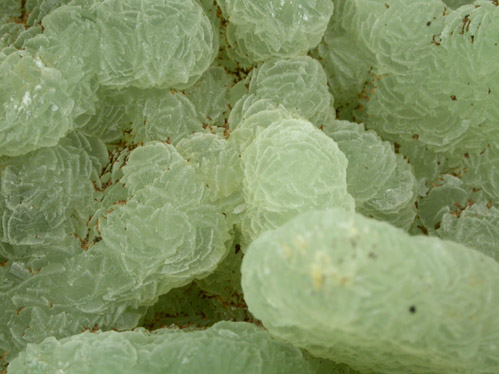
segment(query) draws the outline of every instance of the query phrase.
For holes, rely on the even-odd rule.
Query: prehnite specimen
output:
[[[453,242],[421,236],[411,238],[407,233],[384,222],[369,219],[357,213],[336,209],[305,212],[277,229],[263,234],[250,245],[242,264],[242,281],[243,291],[250,310],[273,335],[306,349],[315,355],[346,363],[362,371],[376,370],[388,373],[398,373],[403,366],[406,373],[444,373],[495,372],[499,367],[499,325],[495,323],[497,316],[499,265],[492,258]],[[463,300],[463,293],[470,295]]]
[[[266,331],[251,324],[243,322],[220,322],[205,330],[195,331],[184,331],[169,329],[159,329],[153,332],[142,329],[122,333],[114,332],[85,333],[58,341],[54,338],[48,338],[40,345],[28,347],[9,367],[9,373],[29,374],[42,372],[99,373],[105,374],[118,373],[163,373],[167,372],[185,374],[202,372],[209,373],[251,373],[286,374],[290,373],[303,374],[313,373],[311,364],[307,362],[299,349],[273,339]],[[68,357],[75,358],[70,362],[66,361]],[[216,352],[218,357],[213,357]]]
[[[363,373],[490,374],[499,372],[499,308],[498,300],[499,222],[498,1],[492,0],[5,0],[0,1],[0,372],[5,373],[274,373],[353,374]]]

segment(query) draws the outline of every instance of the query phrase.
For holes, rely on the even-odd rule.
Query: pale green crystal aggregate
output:
[[[388,138],[405,143],[417,134],[419,142],[438,152],[446,151],[455,152],[480,152],[492,139],[497,140],[497,127],[495,123],[495,105],[488,105],[489,100],[494,101],[495,65],[488,63],[495,53],[493,33],[497,23],[493,21],[497,14],[497,7],[490,2],[480,2],[478,6],[469,5],[447,14],[444,5],[439,1],[412,2],[408,7],[406,2],[395,1],[387,8],[379,4],[377,18],[371,17],[369,23],[370,34],[359,35],[367,48],[374,51],[377,63],[372,72],[377,78],[364,95],[370,99],[362,102],[365,110],[358,110],[358,116],[366,120],[366,125],[375,129]],[[409,84],[416,84],[419,90],[410,91],[403,88]],[[368,11],[359,7],[358,12]],[[413,11],[417,6],[420,11]]]
[[[225,242],[230,239],[226,218],[216,205],[204,200],[208,195],[202,182],[198,180],[193,168],[169,145],[157,142],[140,147],[130,153],[121,178],[126,185],[129,199],[116,201],[97,221],[100,242],[89,250],[59,263],[53,263],[32,275],[28,273],[25,281],[2,294],[5,307],[2,324],[4,328],[15,332],[16,340],[9,341],[11,353],[27,342],[38,342],[44,335],[62,337],[95,326],[124,329],[135,327],[142,314],[141,307],[152,305],[160,295],[175,287],[182,286],[213,271],[226,255],[227,249]],[[2,333],[7,341],[8,333],[3,329]],[[144,169],[144,159],[149,167]]]
[[[124,131],[130,131],[130,127],[133,126],[135,120],[144,122],[144,120],[139,114],[137,102],[142,103],[142,100],[133,100],[133,96],[130,93],[134,91],[133,89],[116,91],[105,87],[100,87],[96,93],[97,100],[95,104],[95,110],[79,117],[76,122],[80,131],[88,135],[95,136],[107,143],[115,143],[121,139]]]
[[[14,245],[3,242],[0,243],[0,255],[6,262],[5,267],[10,275],[6,276],[17,284],[29,278],[34,274],[39,272],[41,268],[51,263],[58,262],[76,255],[81,252],[81,241],[75,236],[67,235],[55,243],[32,245]]]
[[[102,255],[97,247],[94,251],[77,253],[71,257],[52,262],[40,269],[34,269],[30,272],[25,271],[22,280],[0,295],[3,308],[1,319],[1,337],[2,349],[13,357],[30,342],[38,343],[48,336],[63,337],[79,333],[83,330],[100,326],[104,329],[116,328],[125,329],[135,327],[146,308],[126,310],[131,301],[117,299],[121,291],[135,288],[134,279],[117,266],[109,256]],[[150,293],[142,295],[142,299],[150,297]],[[121,285],[119,289],[115,289],[117,284]]]
[[[475,1],[469,0],[444,0],[443,2],[448,6],[454,9],[456,9],[464,5],[471,4]]]
[[[328,78],[329,89],[336,101],[335,108],[339,117],[348,120],[354,120],[353,111],[359,104],[359,95],[363,90],[365,84],[370,78],[370,72],[375,64],[375,59],[370,50],[360,47],[360,43],[357,39],[357,32],[350,31],[352,13],[348,7],[350,4],[347,0],[335,1],[335,9],[322,40],[314,53],[323,66]]]
[[[48,339],[38,346],[28,346],[27,351],[11,364],[9,373],[21,373],[25,374],[58,371],[76,373],[160,373],[170,372],[187,374],[196,372],[217,373],[313,374],[312,366],[297,348],[272,339],[266,331],[248,323],[221,322],[206,330],[186,332],[172,329],[160,329],[151,333],[143,329],[123,333],[111,332],[86,333],[59,341],[53,338]],[[68,357],[78,357],[69,365],[64,364]],[[215,351],[220,358],[213,359]]]
[[[215,134],[197,133],[181,140],[177,146],[178,151],[195,169],[197,174],[205,185],[207,193],[207,199],[220,207],[222,212],[227,218],[231,225],[240,222],[242,213],[245,208],[244,198],[242,190],[243,171],[241,160],[233,145],[224,137]]]
[[[0,190],[4,208],[2,213],[1,240],[6,243],[30,245],[55,243],[74,231],[74,226],[85,222],[93,211],[94,189],[91,182],[98,179],[98,173],[107,161],[107,152],[103,143],[96,139],[89,139],[77,133],[72,133],[53,147],[45,148],[32,152],[27,155],[8,159],[1,163],[3,169]]]
[[[23,45],[25,41],[33,37],[41,32],[42,30],[40,26],[31,27],[27,29],[21,24],[14,22],[8,22],[0,25],[0,60],[4,58],[13,52],[14,52]]]
[[[475,372],[492,373],[499,369],[497,312],[499,265],[493,259],[456,243],[422,236],[412,238],[402,231],[386,223],[368,219],[355,213],[337,209],[304,213],[275,230],[265,233],[251,244],[242,264],[242,282],[244,294],[250,310],[273,335],[309,350],[312,354],[346,363],[362,371],[376,370],[386,373],[466,373]]]
[[[320,42],[334,7],[332,2],[328,0],[315,0],[311,1],[297,0],[258,0],[254,1],[224,0],[216,1],[223,11],[224,17],[228,22],[226,30],[227,41],[230,46],[229,55],[243,65],[249,66],[261,61],[305,55],[309,49],[314,47]]]
[[[199,118],[203,124],[221,126],[223,127],[230,111],[229,98],[229,89],[233,86],[235,78],[226,71],[223,67],[214,65],[207,70],[203,75],[195,84],[184,91],[187,97],[195,107]]]
[[[417,204],[421,211],[412,224],[409,212],[411,208],[407,206],[404,227],[411,226],[410,232],[417,234],[445,235],[440,229],[442,213],[456,215],[479,201],[497,204],[494,191],[499,177],[493,155],[497,153],[497,118],[494,101],[495,67],[493,63],[496,41],[493,37],[497,7],[493,1],[483,1],[452,10],[439,1],[406,2],[360,1],[335,1],[335,11],[323,40],[314,54],[323,64],[327,73],[331,91],[335,96],[337,113],[341,118],[364,122],[366,128],[375,130],[381,136],[395,145],[397,152],[407,157],[416,177]],[[443,185],[442,178],[446,174],[463,180],[461,197],[457,200],[449,196],[435,204],[436,199],[430,191]],[[483,230],[474,230],[474,234],[483,237],[466,243],[477,248],[477,242],[486,243],[488,248],[497,248],[497,241],[484,223]],[[429,222],[426,208],[442,212]],[[463,232],[460,237],[472,237]],[[445,189],[435,195],[443,196]],[[390,222],[398,221],[385,217]],[[477,172],[478,165],[484,166]]]
[[[270,63],[265,63],[253,71],[248,91],[263,99],[267,99],[281,105],[307,119],[318,127],[324,124],[331,115],[331,109],[334,103],[334,99],[328,91],[326,76],[319,62],[309,57],[305,56],[287,60],[280,60]]]
[[[41,22],[45,17],[55,10],[64,5],[74,5],[86,7],[89,7],[103,0],[27,0],[23,2],[24,6],[24,15],[27,19],[26,24],[31,27]]]
[[[334,141],[329,138],[307,121],[295,119],[291,119],[273,123],[265,129],[258,131],[254,140],[243,152],[241,157],[244,171],[243,189],[247,210],[242,223],[242,234],[254,241],[263,231],[278,227],[301,212],[310,209],[322,207],[342,207],[346,209],[354,209],[354,200],[347,191],[346,174],[347,160]]]
[[[0,111],[0,155],[18,156],[41,147],[54,146],[72,127],[72,111],[75,103],[68,94],[68,82],[64,78],[59,70],[48,67],[39,59],[20,52],[14,52],[0,62],[0,78],[2,82],[0,89],[0,97],[2,104]]]
[[[228,245],[228,253],[226,258],[221,262],[216,271],[205,278],[197,280],[186,286],[172,290],[167,294],[160,297],[157,303],[150,307],[144,316],[141,324],[150,330],[167,326],[175,326],[180,328],[191,327],[207,327],[218,321],[224,320],[229,321],[240,321],[257,322],[249,312],[245,303],[241,287],[241,274],[240,269],[243,253],[240,247],[237,232],[233,242]]]
[[[499,248],[497,244],[497,239],[499,236],[499,210],[495,207],[488,206],[486,203],[478,203],[469,207],[458,213],[447,213],[442,216],[440,227],[437,234],[443,238],[463,243],[482,252],[499,261]]]
[[[285,119],[299,118],[299,116],[288,110],[283,106],[268,99],[263,99],[254,94],[248,94],[243,91],[241,96],[235,103],[234,107],[229,116],[228,121],[231,132],[231,140],[236,144],[238,149],[243,151],[246,147],[254,138],[258,128],[264,128],[275,122]]]
[[[116,207],[102,222],[100,228],[106,248],[124,270],[147,282],[158,282],[158,295],[165,293],[171,289],[188,283],[194,278],[199,278],[212,272],[226,254],[226,248],[224,244],[229,238],[227,222],[219,207],[207,201],[207,193],[206,188],[195,173],[195,169],[175,151],[174,147],[163,143],[150,143],[132,151],[125,167],[123,181],[132,196],[127,202]]]
[[[3,22],[10,20],[8,19],[14,17],[19,17],[21,14],[21,5],[19,1],[15,0],[4,0],[2,4],[2,14],[0,20]]]
[[[141,88],[157,87],[162,88],[176,87],[181,88],[192,85],[210,65],[216,53],[212,25],[199,4],[193,0],[158,0],[126,1],[106,0],[95,6],[96,20],[101,39],[99,44],[100,60],[99,80],[107,86],[120,87],[134,86]],[[133,60],[126,57],[134,55]]]
[[[345,121],[338,121],[332,120],[323,127],[323,131],[337,142],[339,148],[346,156],[348,160],[347,175],[347,188],[354,198],[356,205],[356,210],[367,216],[387,221],[397,226],[408,229],[413,221],[416,213],[414,205],[415,199],[415,180],[411,168],[401,156],[394,153],[393,146],[388,142],[383,142],[373,130],[365,131],[363,126]]]
[[[0,0],[0,333],[0,367],[16,358],[7,372],[67,373],[88,372],[242,372],[359,373],[355,370],[314,356],[328,357],[366,373],[493,373],[497,372],[497,297],[495,289],[499,241],[499,174],[497,108],[497,2],[449,0],[240,0]],[[190,332],[171,330],[79,334],[84,330],[128,330],[142,326],[150,330],[174,326]],[[332,218],[308,210],[345,207]],[[439,237],[466,245],[474,250],[421,235]],[[244,265],[244,292],[241,286],[241,260],[255,265]],[[270,333],[241,321],[259,326],[260,317]]]
[[[137,143],[155,140],[160,141],[169,141],[175,145],[182,139],[194,132],[204,131],[202,122],[198,119],[198,115],[194,106],[187,97],[181,94],[170,91],[161,91],[139,92],[134,90],[128,93],[128,98],[131,104],[135,106],[136,114],[133,119],[132,130],[132,142]],[[139,99],[143,96],[143,100]]]

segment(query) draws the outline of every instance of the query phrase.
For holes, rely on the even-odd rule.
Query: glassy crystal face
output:
[[[319,207],[342,207],[353,210],[354,200],[347,191],[346,180],[346,170],[347,160],[334,141],[326,136],[322,132],[306,121],[300,120],[285,120],[277,122],[258,132],[253,142],[241,153],[244,171],[243,190],[248,208],[247,213],[242,225],[242,232],[253,240],[262,232],[279,226],[300,212]]]
[[[214,41],[215,36],[210,22],[197,1],[191,0],[164,0],[159,2],[155,0],[127,1],[106,0],[95,6],[96,21],[100,36],[99,50],[100,54],[100,67],[99,78],[103,84],[117,88],[131,86],[142,88],[156,87],[163,88],[182,88],[193,84],[209,66],[215,56]]]
[[[8,159],[1,163],[3,167],[0,191],[2,198],[2,241],[11,244],[26,244],[31,245],[56,243],[74,230],[74,225],[78,224],[76,217],[84,217],[92,212],[93,199],[95,192],[91,181],[98,178],[97,173],[104,166],[92,151],[105,151],[104,144],[96,139],[90,139],[73,132],[53,147],[43,148],[25,155]]]
[[[479,344],[481,340],[495,339],[499,327],[495,322],[499,291],[497,287],[497,262],[485,255],[454,242],[421,236],[413,237],[387,223],[369,219],[357,213],[334,209],[303,213],[275,230],[264,233],[250,245],[242,264],[242,287],[250,310],[272,334],[288,342],[307,349],[314,355],[346,363],[361,371],[394,372],[403,366],[408,373],[448,372],[467,373],[471,370],[490,371],[497,366],[496,348],[489,344]]]
[[[436,373],[489,374],[499,372],[498,308],[499,210],[498,3],[492,0],[89,0],[2,0],[0,10],[0,372],[13,373],[256,373],[365,374]]]
[[[275,340],[264,330],[248,323],[219,322],[207,330],[186,332],[164,329],[151,333],[143,329],[123,333],[111,332],[93,334],[89,332],[58,341],[52,338],[45,341],[42,345],[30,348],[11,364],[9,373],[24,373],[41,368],[46,371],[58,369],[61,361],[69,357],[76,358],[63,370],[69,370],[73,373],[103,372],[114,373],[136,373],[141,372],[158,373],[167,368],[177,373],[189,373],[206,371],[216,373],[228,373],[241,372],[254,374],[265,373],[288,374],[286,373],[307,374],[314,373],[313,364],[305,360],[300,350],[292,346]],[[219,359],[211,359],[215,350],[225,358]]]
[[[268,99],[293,111],[310,121],[318,127],[324,124],[332,114],[331,109],[333,108],[334,100],[333,96],[328,92],[327,79],[322,67],[318,61],[309,57],[299,57],[287,60],[279,60],[275,62],[265,63],[258,68],[254,70],[249,87],[249,93],[257,96],[263,99]]]
[[[244,65],[250,65],[261,61],[305,55],[309,49],[315,47],[319,42],[323,35],[334,8],[333,2],[326,0],[316,0],[312,2],[300,0],[273,0],[269,1],[263,0],[250,1],[220,0],[218,3],[228,24],[226,31],[227,42],[231,48],[230,55],[237,61]]]
[[[0,62],[0,78],[2,82],[0,93],[2,105],[0,109],[0,154],[7,156],[18,156],[42,147],[55,146],[60,138],[66,135],[73,126],[72,111],[75,103],[68,94],[68,83],[59,70],[45,66],[42,60],[28,55],[14,52]]]

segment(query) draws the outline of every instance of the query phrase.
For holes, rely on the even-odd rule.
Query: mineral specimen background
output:
[[[499,21],[497,0],[31,0],[0,0],[0,372],[11,374],[141,373],[472,374],[499,373]]]

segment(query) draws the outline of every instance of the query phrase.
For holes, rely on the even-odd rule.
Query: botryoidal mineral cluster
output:
[[[499,9],[497,1],[424,0],[0,0],[0,366],[9,374],[160,374],[233,373],[256,374],[499,374]]]

